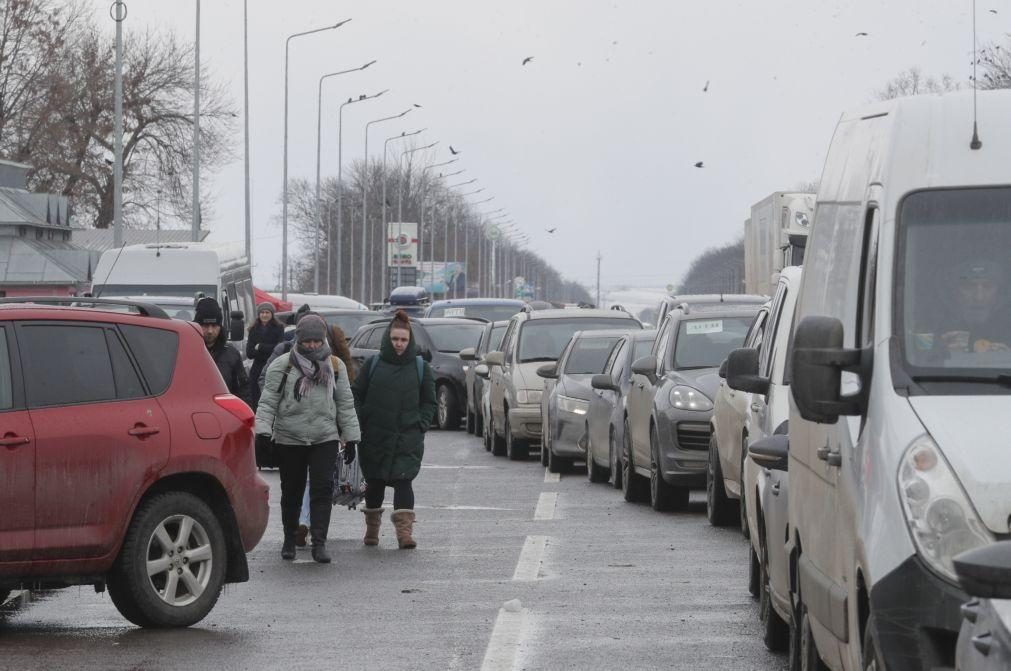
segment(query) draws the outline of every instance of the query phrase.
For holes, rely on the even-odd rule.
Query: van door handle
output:
[[[841,466],[841,457],[840,453],[831,451],[827,445],[817,449],[817,455],[819,459],[825,461],[830,466]]]
[[[0,440],[0,445],[8,448],[12,450],[22,445],[29,443],[31,439],[28,437],[19,436],[8,431]]]
[[[160,429],[157,427],[149,427],[139,424],[128,430],[128,434],[135,437],[143,438],[160,433]]]
[[[772,492],[774,496],[778,496],[780,493],[781,484],[778,482],[772,487]]]

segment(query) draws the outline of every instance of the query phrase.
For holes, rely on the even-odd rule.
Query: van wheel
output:
[[[455,391],[449,386],[445,384],[439,387],[437,395],[437,420],[438,428],[444,430],[455,430],[459,428],[459,421]]]
[[[220,523],[209,507],[199,498],[184,492],[170,492],[158,495],[143,503],[133,517],[121,550],[109,575],[108,586],[112,601],[125,618],[142,627],[184,627],[197,623],[207,615],[216,603],[223,585],[227,560],[225,539]]]
[[[738,510],[731,500],[727,497],[724,484],[717,443],[715,435],[710,440],[706,482],[707,504],[707,516],[711,526],[722,527],[732,524],[737,516]]]
[[[662,468],[659,455],[659,438],[654,424],[650,431],[651,462],[650,475],[650,502],[653,509],[657,511],[667,511],[675,509],[682,509],[687,506],[690,492],[688,488],[672,486],[665,481],[662,474]]]
[[[620,456],[616,447],[614,437],[614,430],[612,426],[609,431],[609,454],[610,476],[610,482],[614,489],[621,489],[622,485],[622,470]]]
[[[762,555],[760,565],[760,594],[759,607],[760,619],[764,626],[764,633],[763,640],[768,650],[775,652],[783,652],[789,648],[789,624],[782,619],[775,610],[772,605],[771,589],[768,568],[768,552],[763,543]]]
[[[810,617],[805,606],[801,603],[800,638],[800,669],[803,671],[827,671],[827,667],[822,661],[816,646],[810,624]]]
[[[526,460],[529,456],[529,443],[525,440],[516,439],[512,433],[509,420],[507,415],[505,422],[505,446],[506,454],[509,460],[515,461]]]
[[[505,438],[498,435],[495,429],[493,414],[489,419],[488,430],[490,435],[491,447],[491,453],[495,456],[504,456],[506,447],[506,443]]]
[[[624,424],[624,430],[623,447],[624,455],[622,461],[622,473],[621,480],[623,497],[626,502],[636,502],[641,501],[645,498],[642,478],[635,471],[631,442],[631,437],[629,424],[626,417]]]
[[[876,622],[873,614],[869,617],[865,627],[863,642],[863,662],[862,664],[864,671],[884,671],[885,665],[876,636]]]

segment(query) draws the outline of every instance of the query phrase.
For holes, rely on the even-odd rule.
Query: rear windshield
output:
[[[502,305],[462,305],[458,306],[437,306],[430,309],[428,313],[428,317],[465,317],[478,318],[490,321],[505,321],[522,310],[522,306]]]
[[[642,326],[637,320],[626,318],[598,318],[587,317],[583,318],[534,319],[525,322],[519,334],[518,355],[518,362],[556,361],[575,332],[585,330],[641,330]]]
[[[436,325],[426,324],[425,328],[437,350],[441,352],[457,353],[466,348],[477,347],[484,328],[482,324],[475,322],[471,324],[444,324]]]
[[[603,373],[607,362],[620,336],[602,338],[581,338],[575,342],[567,358],[564,373],[576,375],[583,374],[598,374]]]
[[[733,349],[741,347],[753,321],[753,317],[743,318],[719,318],[684,320],[680,322],[674,357],[674,369],[679,370],[718,367]]]

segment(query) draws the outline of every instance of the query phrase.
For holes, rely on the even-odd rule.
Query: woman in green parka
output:
[[[418,354],[409,318],[403,311],[398,310],[384,335],[379,354],[364,363],[352,387],[362,432],[360,462],[367,486],[365,503],[366,533],[363,544],[373,546],[378,544],[385,487],[394,488],[394,509],[391,518],[395,526],[399,548],[412,549],[417,546],[411,535],[415,519],[412,481],[419,473],[424,453],[424,435],[431,423],[437,408],[434,376],[429,366]]]

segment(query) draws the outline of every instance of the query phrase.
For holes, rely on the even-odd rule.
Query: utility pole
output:
[[[113,6],[113,18],[116,23],[115,54],[114,117],[114,244],[117,248],[123,246],[122,202],[123,122],[123,116],[122,69],[123,65],[122,48],[122,22],[126,19],[127,8],[124,2],[116,2]]]
[[[599,251],[596,258],[597,262],[596,277],[596,308],[602,308],[601,299],[600,279],[601,267],[601,261],[602,257]]]
[[[194,85],[194,122],[193,126],[192,207],[192,242],[199,242],[201,228],[199,183],[200,177],[200,60],[200,0],[196,0],[196,7]]]
[[[249,132],[249,88],[248,65],[248,0],[244,0],[243,23],[244,67],[244,174],[245,216],[245,252],[247,260],[252,264],[251,243],[250,179]]]

